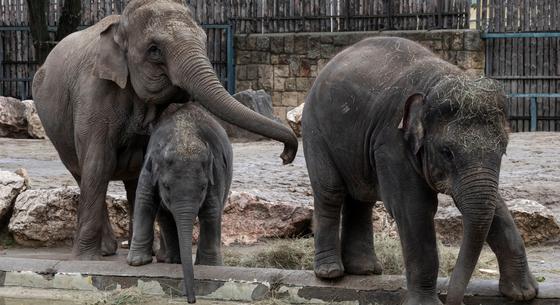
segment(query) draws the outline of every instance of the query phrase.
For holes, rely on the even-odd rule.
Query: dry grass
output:
[[[224,265],[235,266],[261,268],[272,268],[298,270],[313,270],[313,240],[308,238],[301,238],[299,239],[281,239],[268,241],[264,249],[250,254],[249,255],[230,250],[224,251]]]
[[[433,93],[430,102],[431,113],[436,116],[441,116],[441,110],[446,109],[452,115],[452,119],[447,126],[447,133],[453,138],[466,150],[473,150],[477,149],[492,150],[506,147],[508,140],[506,126],[507,117],[504,91],[500,83],[485,77],[475,77],[465,74],[450,75],[441,81],[432,89]]]
[[[87,303],[85,304],[98,305],[124,305],[143,304],[149,299],[146,295],[142,293],[142,291],[136,287],[118,290],[109,294],[105,297],[98,300],[93,303]]]
[[[240,251],[235,249],[226,249],[224,252],[224,264],[231,266],[286,269],[295,270],[313,270],[313,262],[314,250],[312,238],[303,238],[299,239],[281,239],[268,241],[264,247],[260,250],[253,251],[248,254],[244,251]],[[398,239],[383,233],[375,234],[375,249],[378,257],[382,264],[384,274],[404,274],[404,265],[400,242]],[[450,276],[454,267],[457,257],[459,251],[459,247],[447,246],[439,243],[438,246],[440,265],[439,270],[439,276]],[[496,278],[498,275],[483,273],[478,270],[483,269],[497,270],[497,264],[495,256],[489,249],[485,248],[481,255],[473,276],[481,278]]]

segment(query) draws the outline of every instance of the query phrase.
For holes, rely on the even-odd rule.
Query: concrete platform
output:
[[[258,301],[273,296],[294,303],[318,303],[341,302],[349,304],[399,304],[405,290],[405,279],[401,276],[347,276],[337,281],[320,281],[309,271],[227,267],[195,266],[196,294],[201,299],[248,302]],[[162,295],[178,295],[181,290],[182,275],[180,265],[156,263],[138,267],[131,267],[121,261],[85,261],[57,260],[2,257],[0,261],[0,287],[14,287],[49,289],[61,289],[84,292],[107,291],[131,287],[137,287],[147,294]],[[530,302],[512,303],[499,294],[497,281],[472,280],[468,288],[464,304],[534,304],[545,305],[560,304],[560,281],[549,281],[541,283],[538,298]],[[441,296],[444,301],[447,279],[437,281]]]

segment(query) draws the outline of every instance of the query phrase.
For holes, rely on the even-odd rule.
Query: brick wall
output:
[[[237,91],[249,89],[263,89],[271,94],[275,115],[285,121],[286,112],[304,102],[306,94],[321,68],[335,55],[344,48],[357,42],[367,37],[384,36],[395,36],[402,37],[417,41],[431,49],[446,60],[466,70],[476,73],[482,74],[484,66],[484,48],[479,32],[471,30],[438,30],[434,31],[408,31],[362,32],[313,33],[296,33],[235,35]]]

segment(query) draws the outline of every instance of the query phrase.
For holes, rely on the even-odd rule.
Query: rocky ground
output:
[[[309,206],[313,203],[302,150],[300,150],[293,164],[283,166],[279,157],[283,146],[277,142],[264,142],[234,143],[234,176],[232,188],[235,204],[230,209],[246,209],[239,212],[232,212],[233,231],[237,225],[246,225],[242,219],[234,218],[240,215],[250,215],[251,218],[260,217],[265,220],[255,223],[257,227],[266,227],[263,221],[270,218],[270,210],[263,214],[258,205],[251,206],[256,199],[267,202],[292,204],[302,207]],[[506,200],[519,199],[529,199],[540,203],[552,210],[556,219],[560,222],[560,161],[557,150],[560,145],[560,133],[512,133],[506,157],[503,161],[500,181],[502,194]],[[27,168],[31,190],[59,188],[63,186],[75,186],[74,180],[61,163],[55,150],[48,140],[10,139],[0,138],[0,170],[13,171],[19,168]],[[531,268],[546,278],[560,276],[560,245],[556,242],[547,246],[531,247],[528,251]],[[121,182],[111,182],[109,193],[116,196],[124,196],[124,189]],[[263,244],[259,244],[249,247],[231,248],[247,253],[259,248]],[[450,199],[441,196],[442,211],[451,204]],[[275,213],[279,214],[291,213],[280,206]],[[302,211],[301,215],[309,212]]]
[[[560,133],[516,133],[511,135],[507,153],[503,160],[500,181],[501,192],[505,200],[522,198],[537,201],[552,210],[560,221],[560,161],[558,150],[560,146]],[[265,142],[234,143],[234,170],[232,190],[249,192],[272,202],[285,202],[306,205],[312,204],[311,190],[303,156],[303,149],[300,149],[293,164],[283,166],[279,157],[283,147],[280,143],[264,141]],[[74,180],[61,163],[55,150],[48,140],[24,140],[0,138],[0,170],[13,171],[21,167],[26,168],[30,177],[31,189],[41,189],[75,185]],[[121,182],[111,182],[109,194],[124,195],[124,189]],[[441,201],[448,201],[444,197]]]

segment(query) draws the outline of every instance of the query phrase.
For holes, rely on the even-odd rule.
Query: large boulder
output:
[[[302,135],[301,132],[301,122],[302,114],[304,107],[304,103],[302,103],[302,104],[295,108],[287,112],[286,118],[287,118],[288,123],[296,135],[299,137]]]
[[[26,115],[26,106],[17,99],[9,97],[0,97],[0,137],[21,138],[29,138],[27,118]]]
[[[42,139],[46,137],[45,131],[36,110],[36,108],[33,100],[24,100],[22,103],[26,106],[25,114],[28,125],[27,127],[29,136],[36,139]]]
[[[0,97],[0,137],[17,138],[33,138],[40,139],[45,138],[45,132],[38,115],[33,101],[29,100],[21,101],[17,99],[9,97]]]
[[[28,190],[22,193],[17,197],[9,225],[9,229],[17,243],[21,245],[34,247],[43,246],[70,245],[76,231],[79,188],[74,187],[43,190]],[[127,205],[126,199],[109,195],[106,200],[109,212],[109,217],[115,234],[118,239],[128,239],[128,228]]]
[[[273,113],[272,100],[271,96],[263,90],[259,90],[255,91],[251,89],[239,92],[233,95],[233,97],[246,107],[268,118],[281,123],[279,119],[275,117]],[[268,139],[262,136],[245,130],[219,119],[218,120],[226,131],[230,139],[241,141],[255,141]]]
[[[536,245],[560,239],[560,226],[556,221],[552,212],[547,208],[535,201],[523,199],[516,199],[505,202],[513,217],[517,227],[526,245]],[[436,231],[443,242],[449,244],[455,244],[460,242],[462,238],[462,215],[456,207],[449,206],[439,209],[435,217],[435,221]]]
[[[19,171],[20,174],[13,173],[8,171],[0,171],[0,224],[4,225],[8,219],[11,215],[12,209],[17,196],[22,192],[26,190],[28,186],[28,181],[25,176],[23,176],[24,171]]]
[[[304,235],[310,233],[313,210],[311,206],[300,205],[285,203],[275,203],[269,202],[253,194],[242,192],[232,192],[230,195],[224,210],[222,224],[222,242],[227,245],[232,243],[249,244],[253,243],[265,238],[284,238]]]

